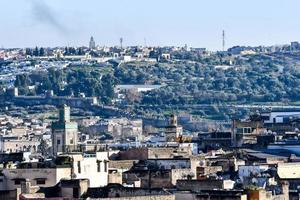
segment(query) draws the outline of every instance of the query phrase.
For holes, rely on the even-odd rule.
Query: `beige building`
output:
[[[134,136],[140,138],[143,132],[143,124],[142,120],[130,120],[126,118],[120,118],[116,119],[112,119],[108,120],[108,122],[107,131],[112,134],[115,138],[123,138],[131,136]]]
[[[4,152],[8,153],[13,152],[24,152],[22,151],[29,152],[36,152],[40,143],[40,141],[36,138],[26,139],[28,138],[21,138],[14,136],[0,136],[0,152]]]
[[[70,179],[71,177],[71,168],[69,167],[65,167],[61,166],[59,167],[43,168],[38,165],[38,163],[28,163],[28,165],[24,168],[7,168],[2,170],[2,173],[0,177],[0,190],[10,190],[8,191],[14,190],[21,187],[21,182],[26,181],[24,180],[28,179],[32,186],[38,186],[47,187],[56,185],[61,179]]]

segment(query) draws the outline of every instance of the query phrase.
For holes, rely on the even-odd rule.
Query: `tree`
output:
[[[28,48],[26,48],[25,53],[26,55],[31,56],[33,55],[32,49]]]
[[[45,56],[45,51],[43,47],[42,46],[39,50],[39,56]]]
[[[41,139],[40,144],[38,147],[38,151],[44,156],[47,157],[49,156],[49,152],[48,149],[49,151],[49,146],[46,141],[47,140]]]
[[[33,52],[33,55],[37,57],[38,55],[39,57],[39,50],[37,46],[36,46]]]

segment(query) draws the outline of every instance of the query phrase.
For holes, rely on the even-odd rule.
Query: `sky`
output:
[[[300,14],[299,10],[300,0],[0,0],[0,46],[5,48],[16,47],[29,47],[42,46],[46,47],[65,46],[87,46],[91,36],[94,36],[97,45],[104,46],[113,46],[119,44],[119,38],[122,37],[124,46],[135,45],[160,46],[179,46],[204,47],[210,50],[222,50],[222,29],[226,34],[226,48],[237,45],[264,46],[289,43],[293,41],[300,41]]]

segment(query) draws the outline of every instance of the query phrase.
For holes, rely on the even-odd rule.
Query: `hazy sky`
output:
[[[222,43],[221,33],[224,28],[226,32],[226,47],[237,45],[263,45],[282,44],[300,40],[300,0],[295,0],[0,0],[0,46],[7,47],[59,46],[73,45],[77,46],[88,45],[89,37],[93,35],[98,45],[118,45],[120,36],[124,38],[124,45],[143,45],[146,41],[146,45],[176,45],[181,46],[185,45],[197,47],[206,47],[212,50],[221,49]]]

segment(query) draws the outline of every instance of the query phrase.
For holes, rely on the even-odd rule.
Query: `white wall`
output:
[[[90,183],[90,187],[98,187],[107,185],[108,181],[108,163],[106,164],[107,166],[107,170],[105,171],[105,161],[108,161],[108,152],[97,152],[95,156],[88,157],[84,157],[81,155],[72,155],[72,156],[74,160],[73,164],[75,177],[78,178],[82,178],[89,179]],[[100,164],[100,173],[98,170],[97,161],[101,161]],[[81,172],[79,173],[78,165],[79,163],[77,162],[81,162],[80,163]]]
[[[285,116],[296,115],[300,115],[300,112],[272,112],[268,114],[269,118],[269,120],[266,120],[263,122],[268,123],[273,123],[273,119],[276,118],[276,123],[283,123],[282,122],[282,117],[276,117],[279,116]],[[278,119],[278,122],[277,121]]]

